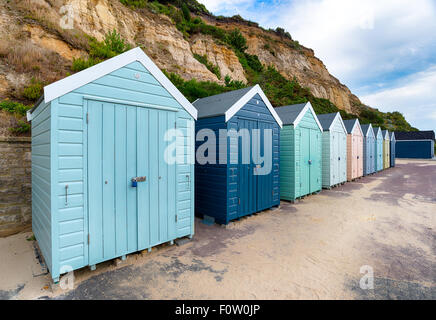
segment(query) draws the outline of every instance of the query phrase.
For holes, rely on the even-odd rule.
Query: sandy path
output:
[[[265,212],[237,221],[224,228],[216,225],[208,227],[197,220],[195,240],[182,246],[161,246],[150,254],[131,254],[125,264],[117,266],[110,262],[99,265],[95,273],[85,269],[76,272],[76,289],[66,293],[60,291],[52,292],[44,288],[49,282],[48,277],[29,277],[29,270],[38,266],[32,252],[32,243],[24,240],[25,234],[0,240],[0,255],[5,256],[5,250],[24,251],[23,257],[7,262],[0,258],[0,298],[19,298],[58,297],[72,299],[250,299],[415,299],[436,298],[436,241],[435,224],[436,204],[436,162],[400,160],[397,167],[307,198],[295,204],[283,202],[279,210]],[[375,290],[363,290],[359,287],[360,267],[368,265],[374,269]],[[13,270],[19,267],[22,276],[16,277]],[[23,259],[27,259],[28,268],[22,267]],[[14,243],[17,248],[10,247],[5,243]]]

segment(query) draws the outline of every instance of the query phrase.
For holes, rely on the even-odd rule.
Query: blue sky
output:
[[[200,0],[213,14],[230,16],[238,14],[267,28],[283,27],[290,32],[293,38],[305,46],[314,49],[315,53],[326,65],[330,72],[346,85],[365,103],[382,111],[401,111],[412,125],[422,130],[436,130],[436,0],[368,0],[362,1],[352,0]]]

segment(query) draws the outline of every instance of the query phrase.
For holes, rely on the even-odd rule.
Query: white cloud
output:
[[[398,109],[416,126],[420,128],[430,127],[436,128],[433,121],[436,97],[429,89],[430,82],[435,87],[432,76],[436,72],[432,66],[436,65],[436,0],[364,0],[226,0],[222,1],[210,0],[200,0],[212,11],[217,14],[233,15],[238,13],[247,19],[258,22],[265,27],[283,27],[289,31],[294,38],[304,45],[315,50],[315,55],[324,62],[331,73],[338,78],[359,96],[364,96],[366,102],[377,107],[383,111]],[[402,99],[395,99],[389,94],[394,94]],[[422,113],[425,109],[425,119],[422,119]]]
[[[408,121],[414,126],[422,130],[436,130],[436,66],[432,66],[425,71],[414,74],[403,79],[394,87],[361,97],[362,101],[367,104],[375,107],[379,107],[382,111],[399,111],[403,113]]]
[[[339,0],[306,0],[302,1],[289,2],[281,11],[277,24],[285,26],[295,38],[303,44],[315,49],[316,54],[325,62],[331,72],[344,82],[356,88],[363,81],[372,81],[374,77],[389,73],[411,68],[416,64],[416,59],[425,59],[429,57],[428,46],[432,44],[435,46],[434,33],[436,29],[436,9],[432,0],[417,0],[412,3],[407,0],[371,0],[361,1]]]

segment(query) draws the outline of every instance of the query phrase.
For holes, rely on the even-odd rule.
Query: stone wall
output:
[[[0,237],[11,235],[31,228],[31,141],[29,137],[0,137]]]

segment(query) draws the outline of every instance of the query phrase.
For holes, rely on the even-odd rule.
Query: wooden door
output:
[[[88,208],[89,230],[89,265],[94,264],[153,246],[175,238],[175,164],[168,164],[163,157],[168,143],[164,137],[166,131],[174,126],[176,114],[172,112],[94,101],[88,101],[89,122],[88,127]],[[135,186],[131,178],[146,177]]]

